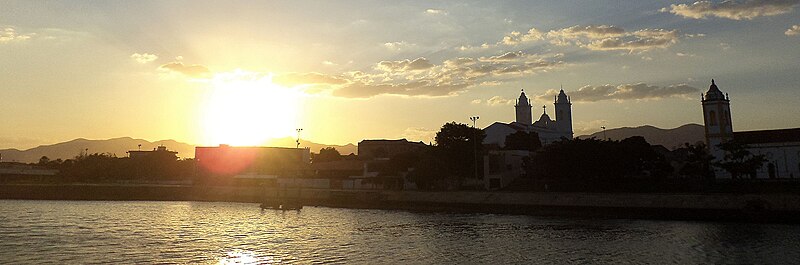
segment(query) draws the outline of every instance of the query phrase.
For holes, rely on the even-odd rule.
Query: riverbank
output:
[[[556,216],[692,220],[800,223],[800,194],[682,194],[622,193],[508,192],[452,191],[446,192],[338,190],[308,189],[267,189],[251,187],[212,187],[173,185],[114,185],[92,184],[61,184],[57,185],[0,185],[0,199],[55,200],[124,200],[257,202],[288,199],[299,200],[306,205],[315,206],[445,212],[476,212]]]

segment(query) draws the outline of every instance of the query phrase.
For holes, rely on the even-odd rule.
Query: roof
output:
[[[360,143],[408,143],[421,144],[425,144],[422,142],[415,142],[409,141],[404,138],[402,139],[366,139],[359,142]]]
[[[734,140],[743,144],[754,144],[777,143],[800,142],[800,128],[793,128],[789,129],[766,130],[754,131],[734,132]]]
[[[703,101],[722,100],[726,100],[725,96],[724,95],[719,89],[715,83],[715,82],[712,78],[712,81],[708,91],[706,93]]]
[[[526,126],[516,122],[506,123],[500,122],[496,122],[492,124],[483,129],[484,130],[488,129],[490,127],[496,125],[494,124],[505,126],[511,129],[518,131],[526,131]]]

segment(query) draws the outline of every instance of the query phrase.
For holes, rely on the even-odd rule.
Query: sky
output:
[[[572,99],[575,136],[610,128],[649,125],[670,129],[688,123],[702,123],[700,94],[706,91],[713,77],[721,90],[730,95],[734,131],[800,127],[800,11],[800,0],[748,1],[220,1],[5,1],[0,9],[0,148],[27,148],[79,138],[102,139],[126,136],[151,140],[172,139],[197,145],[261,145],[273,138],[299,135],[304,139],[325,144],[356,143],[363,139],[406,139],[429,142],[444,123],[452,121],[469,124],[471,116],[479,116],[478,127],[514,120],[513,102],[522,88],[533,101],[535,121],[545,106],[552,111],[552,96],[562,87]]]

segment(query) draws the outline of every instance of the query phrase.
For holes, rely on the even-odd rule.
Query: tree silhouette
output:
[[[315,154],[312,158],[313,163],[326,162],[337,161],[342,160],[342,157],[340,153],[333,147],[327,147],[320,149],[320,150],[319,154]]]
[[[458,123],[454,122],[450,122],[443,125],[439,132],[435,135],[436,147],[449,169],[453,171],[460,179],[469,176],[473,176],[477,165],[479,173],[483,154],[483,148],[482,144],[483,140],[486,136],[482,130]],[[475,162],[477,156],[478,163]]]
[[[707,147],[704,143],[700,142],[694,145],[686,143],[684,148],[687,150],[686,165],[682,168],[680,173],[684,175],[697,176],[708,179],[713,178],[713,172],[711,169],[711,164],[714,158],[708,151]]]
[[[746,146],[734,140],[725,142],[718,145],[725,153],[724,157],[719,161],[713,164],[727,171],[731,174],[732,178],[737,179],[745,175],[749,175],[751,178],[755,178],[756,170],[762,167],[763,164],[766,160],[764,155],[754,155],[746,149]]]

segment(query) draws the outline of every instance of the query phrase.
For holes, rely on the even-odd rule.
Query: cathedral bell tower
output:
[[[731,118],[729,98],[720,91],[712,78],[709,90],[703,95],[701,95],[701,99],[704,116],[705,133],[706,143],[709,149],[709,153],[717,159],[722,159],[724,156],[724,152],[718,148],[719,144],[733,139],[733,131],[731,122]]]
[[[532,124],[532,114],[531,109],[532,107],[529,100],[526,96],[523,89],[521,94],[517,100],[515,105],[516,115],[516,122],[524,125],[528,126]]]
[[[556,127],[557,131],[565,133],[569,133],[569,138],[572,139],[573,132],[572,123],[571,106],[571,102],[569,98],[561,88],[559,93],[556,97],[554,101],[556,118]]]

